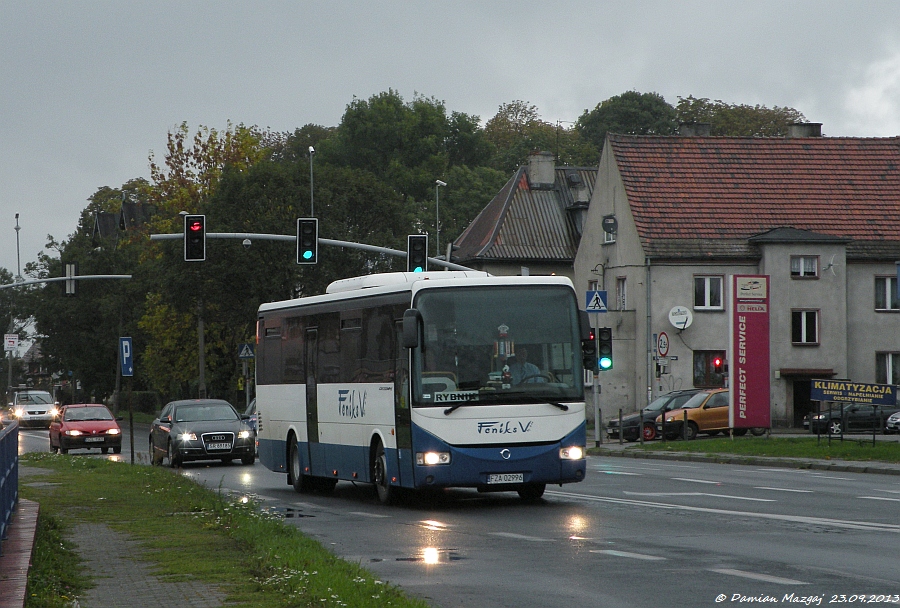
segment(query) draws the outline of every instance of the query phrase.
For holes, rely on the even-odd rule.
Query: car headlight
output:
[[[178,439],[182,441],[197,441],[197,435],[192,432],[184,432],[178,435]]]
[[[66,430],[64,434],[68,436],[77,437],[75,436],[80,436],[83,434],[82,431],[71,429],[73,430]]]
[[[247,430],[243,430],[238,433],[238,438],[241,439],[247,439],[251,437],[251,431]]]
[[[58,408],[54,406],[49,411],[50,415],[55,418],[59,416],[60,413]]]
[[[107,432],[108,435],[117,435],[121,434],[121,429],[115,428],[111,429],[108,429]]]
[[[19,418],[23,417],[25,414],[25,409],[21,407],[17,407],[19,408],[15,408],[14,412],[13,412],[16,417]]]
[[[416,452],[416,465],[444,465],[449,464],[451,459],[449,452]]]
[[[585,458],[584,448],[581,446],[569,446],[571,447],[561,448],[559,453],[560,455],[560,459],[567,460],[579,460]]]

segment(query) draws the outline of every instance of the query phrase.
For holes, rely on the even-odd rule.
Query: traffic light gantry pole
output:
[[[296,243],[297,235],[282,235],[251,233],[206,233],[206,239],[215,239],[264,240]],[[407,258],[407,252],[379,246],[323,238],[319,237],[317,242],[322,245],[344,247],[397,256]],[[470,268],[444,260],[428,257],[428,263],[454,270],[473,270]],[[150,235],[150,240],[181,240],[185,237],[183,233],[175,233],[173,234],[156,234]]]

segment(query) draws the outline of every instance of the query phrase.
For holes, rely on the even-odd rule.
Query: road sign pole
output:
[[[592,392],[594,412],[595,438],[595,447],[599,447],[602,443],[602,436],[601,432],[602,422],[602,415],[600,409],[600,396],[599,373],[596,371],[592,371],[593,378],[592,383]],[[596,342],[599,329],[599,315],[594,314],[595,327],[594,332],[595,348],[596,353]],[[621,436],[621,427],[620,434]]]

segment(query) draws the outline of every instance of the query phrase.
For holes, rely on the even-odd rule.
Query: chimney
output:
[[[679,124],[679,135],[686,137],[709,137],[711,130],[711,123],[697,122],[684,122]]]
[[[787,137],[790,138],[815,137],[822,137],[822,130],[821,132],[822,123],[793,123],[788,126],[788,132]]]
[[[555,182],[555,160],[554,156],[551,152],[543,151],[531,153],[528,160],[527,172],[529,183],[529,188],[536,190],[542,190],[553,189]]]

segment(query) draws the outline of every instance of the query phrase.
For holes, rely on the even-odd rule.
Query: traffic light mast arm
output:
[[[206,233],[206,239],[240,239],[279,241],[296,243],[296,235],[279,235],[255,233]],[[319,238],[318,242],[322,245],[344,247],[385,254],[406,258],[408,252],[378,246],[323,238]],[[470,271],[474,269],[436,258],[428,257],[428,263],[454,270]],[[149,237],[153,241],[176,240],[183,240],[183,234],[154,234]]]

